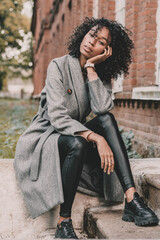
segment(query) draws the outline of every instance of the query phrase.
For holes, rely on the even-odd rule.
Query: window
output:
[[[68,4],[68,7],[71,11],[72,7],[72,0],[70,0]]]
[[[98,18],[98,10],[99,0],[93,0],[93,16],[94,18]]]
[[[116,0],[115,3],[116,21],[120,23],[124,26],[125,26],[125,0]],[[119,76],[117,80],[114,81],[113,93],[120,92],[124,91],[123,90],[123,82],[124,76],[123,74]]]
[[[119,0],[114,2],[117,4],[115,5],[116,17],[116,21],[117,21],[123,25],[124,27],[125,25],[125,0]]]
[[[160,0],[157,0],[157,4],[158,4],[157,8],[156,19],[157,29],[156,27],[157,32],[156,49],[157,49],[156,60],[156,70],[155,74],[156,78],[155,86],[153,86],[137,87],[133,88],[132,93],[132,98],[135,99],[152,100],[160,100]]]
[[[157,50],[157,54],[156,69],[156,85],[159,85],[160,87],[160,0],[158,0],[157,4],[158,4],[157,12],[156,16],[157,30],[157,40],[156,44]]]

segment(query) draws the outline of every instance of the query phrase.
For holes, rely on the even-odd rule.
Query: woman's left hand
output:
[[[101,161],[101,167],[103,170],[103,171],[108,173],[109,175],[112,171],[113,173],[114,167],[114,158],[113,153],[110,147],[104,138],[100,136],[96,142],[97,144],[97,148]]]
[[[114,156],[112,151],[110,147],[105,139],[105,138],[98,134],[93,132],[89,133],[91,134],[88,134],[87,140],[96,143],[98,152],[100,157],[101,163],[101,167],[103,170],[103,171],[108,173],[109,175],[114,169]]]
[[[93,57],[87,60],[87,63],[100,64],[102,62],[103,62],[112,55],[112,49],[109,45],[108,48],[108,52],[106,48],[104,49],[104,53],[101,54]]]

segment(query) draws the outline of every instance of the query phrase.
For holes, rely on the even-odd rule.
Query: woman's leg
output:
[[[140,197],[136,191],[134,185],[133,177],[131,171],[128,157],[126,149],[118,128],[117,123],[112,113],[107,113],[107,114],[96,117],[87,123],[86,126],[97,133],[98,133],[104,137],[109,145],[114,155],[115,165],[115,170],[120,181],[124,191],[126,195],[125,204],[124,214],[122,218],[124,221],[135,222],[136,225],[142,226],[153,225],[157,225],[159,220],[155,214],[144,202]]]
[[[64,239],[62,238],[76,239],[78,238],[75,233],[73,227],[71,217],[71,210],[74,199],[78,185],[80,176],[82,171],[83,164],[86,158],[87,154],[87,149],[88,143],[83,137],[77,136],[77,137],[61,135],[58,141],[58,145],[60,157],[61,170],[62,180],[64,199],[64,203],[60,205],[60,214],[59,221],[57,225],[56,233],[55,234],[55,238]]]
[[[88,142],[82,137],[78,136],[77,137],[61,135],[59,138],[58,143],[60,158],[61,167],[62,179],[64,198],[64,202],[60,207],[60,215],[62,218],[70,218],[71,216],[71,210],[74,199],[78,185],[80,176],[82,171],[83,164],[86,158]]]
[[[112,113],[107,113],[107,114],[95,117],[95,118],[90,121],[86,123],[86,126],[95,132],[101,135],[105,138],[111,149],[114,155],[115,165],[115,170],[123,188],[124,192],[125,192],[129,189],[131,189],[135,191],[134,188],[134,184],[133,177],[131,171],[128,157],[126,149],[122,138],[118,128],[117,123]]]

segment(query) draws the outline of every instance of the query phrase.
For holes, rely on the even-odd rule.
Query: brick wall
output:
[[[112,112],[115,116],[117,120],[119,125],[123,126],[128,132],[131,128],[134,133],[135,136],[133,142],[134,146],[141,155],[143,157],[160,157],[160,122],[160,111],[159,104],[158,102],[150,101],[141,101],[143,100],[134,101],[123,99],[119,100],[115,100],[115,106]]]
[[[151,156],[160,156],[160,134],[159,99],[132,99],[133,88],[156,85],[155,73],[156,69],[156,49],[157,27],[156,22],[157,0],[126,0],[125,17],[126,27],[132,31],[132,38],[135,45],[134,56],[134,60],[130,67],[129,75],[123,79],[123,92],[115,94],[115,107],[113,112],[120,125],[124,126],[127,129],[132,129],[135,134],[135,138],[134,143],[136,148],[144,157]],[[81,23],[85,16],[93,17],[94,0],[39,0],[35,0],[35,5],[32,25],[35,40],[34,49],[34,72],[33,76],[34,86],[34,95],[39,94],[45,83],[46,73],[47,67],[52,58],[61,56],[67,53],[66,42],[74,27]],[[115,0],[98,0],[98,17],[104,17],[115,20]],[[151,144],[154,146],[150,148]]]
[[[151,99],[141,100],[142,99],[136,100],[132,99],[132,91],[133,87],[154,86],[156,85],[155,70],[156,72],[156,38],[157,34],[156,25],[157,0],[150,1],[140,0],[136,0],[132,1],[126,0],[126,27],[133,32],[132,38],[134,42],[135,46],[134,55],[134,62],[131,64],[129,74],[128,76],[124,78],[123,87],[123,93],[116,93],[115,107],[113,111],[112,111],[116,117],[120,125],[125,127],[125,129],[132,129],[135,135],[135,139],[134,142],[136,150],[141,153],[142,157],[149,157],[147,156],[156,157],[160,157],[160,117],[160,113],[159,109],[160,105],[159,101],[149,100]]]
[[[156,36],[157,38],[156,22],[157,0],[149,0],[151,1],[143,0],[137,0],[129,1],[131,0],[126,0],[126,27],[131,30],[133,34],[132,39],[135,45],[135,49],[133,53],[134,57],[134,61],[130,67],[130,74],[124,79],[123,88],[123,93],[131,93],[133,87],[144,86],[150,86],[155,85],[156,80],[155,77],[156,65],[155,67],[156,57]]]
[[[101,17],[105,17],[109,19],[115,19],[115,1],[111,0],[105,1],[107,0],[99,0],[99,12],[98,16]]]

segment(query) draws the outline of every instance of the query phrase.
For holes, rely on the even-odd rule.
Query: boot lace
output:
[[[138,208],[141,209],[141,210],[145,208],[146,209],[148,209],[147,203],[145,202],[144,198],[140,197],[136,197],[138,198],[134,198],[136,199],[134,200]]]
[[[71,221],[67,223],[64,223],[65,227],[64,225],[64,231],[66,235],[67,236],[73,238],[77,238],[77,237],[74,230],[72,223],[72,221]]]

